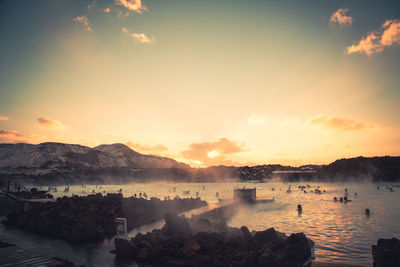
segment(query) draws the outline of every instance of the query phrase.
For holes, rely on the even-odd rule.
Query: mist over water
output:
[[[229,222],[230,226],[239,227],[245,224],[250,230],[264,230],[271,227],[288,235],[292,233],[303,232],[315,242],[315,256],[317,261],[334,262],[371,266],[372,262],[371,245],[375,244],[379,238],[385,238],[400,237],[400,187],[394,187],[395,192],[390,192],[384,188],[386,184],[358,183],[339,185],[335,183],[309,183],[312,188],[306,188],[306,194],[297,187],[308,183],[290,183],[275,182],[267,183],[178,183],[158,182],[156,183],[138,183],[126,185],[102,185],[70,186],[68,192],[63,192],[64,187],[58,187],[58,192],[53,193],[55,197],[77,195],[84,195],[96,192],[117,193],[121,189],[124,196],[129,197],[135,194],[146,193],[148,197],[157,197],[162,199],[167,196],[171,198],[178,196],[183,198],[188,197],[199,197],[211,204],[218,202],[218,199],[228,199],[233,197],[233,189],[245,187],[250,188],[257,187],[257,198],[275,198],[275,202],[242,205]],[[132,230],[129,236],[133,236],[139,232],[146,232],[163,226],[163,221]],[[349,198],[353,201],[346,203],[334,202],[333,197],[342,198],[346,187],[349,192]],[[310,192],[319,186],[323,193],[319,194]],[[300,215],[296,209],[298,204],[302,205],[303,211]],[[371,212],[370,216],[365,215],[365,208],[369,208]],[[286,193],[289,183],[292,189],[291,193]],[[109,242],[104,243],[109,247]],[[379,191],[376,186],[380,186]],[[92,254],[96,257],[96,253]]]

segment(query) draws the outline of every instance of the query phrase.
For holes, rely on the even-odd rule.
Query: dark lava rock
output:
[[[377,245],[373,245],[372,248],[372,253],[374,261],[373,266],[376,267],[389,267],[400,266],[400,243],[399,239],[395,238],[391,238],[393,239],[379,239],[377,243]]]
[[[281,259],[278,255],[272,254],[264,253],[259,256],[258,261],[259,265],[264,266],[280,266],[281,264]]]
[[[6,242],[2,242],[0,239],[0,248],[11,247],[11,246],[15,246],[15,244],[11,244]]]
[[[182,217],[178,217],[177,213],[168,213],[164,216],[165,222],[165,226],[163,227],[163,231],[166,235],[181,236],[188,236],[192,234],[192,231],[187,220],[186,219]]]
[[[117,236],[114,240],[115,248],[115,254],[120,257],[130,257],[134,258],[135,257],[137,253],[137,249],[135,245],[129,240],[122,238],[118,238]]]
[[[294,234],[291,234],[287,239],[284,244],[282,256],[284,264],[283,266],[293,267],[302,266],[310,258],[312,253],[309,239],[307,239],[304,233],[298,233]]]
[[[246,227],[248,226],[243,226],[242,225],[241,230],[245,239],[247,240],[251,240],[252,238],[252,236],[248,228]]]
[[[274,245],[278,245],[283,244],[286,239],[287,239],[286,235],[276,231],[273,227],[263,231],[256,232],[253,237],[251,245],[252,249],[257,250],[262,249],[266,243],[270,243]]]
[[[189,219],[168,213],[165,217],[166,224],[162,230],[154,230],[150,233],[144,234],[137,234],[131,241],[139,252],[134,256],[136,261],[148,263],[152,266],[183,266],[187,267],[208,266],[220,267],[237,266],[249,267],[253,266],[288,267],[302,266],[310,260],[313,242],[306,238],[303,233],[293,234],[288,238],[283,234],[276,231],[272,228],[251,234],[246,226],[239,228],[233,228],[218,222],[213,222],[201,220],[197,217]],[[225,231],[217,232],[207,230],[221,228]],[[196,232],[191,229],[191,225],[196,226]],[[204,231],[200,231],[201,225],[205,226]]]
[[[102,239],[105,237],[113,237],[116,233],[115,219],[119,217],[127,218],[127,226],[128,230],[162,219],[165,214],[169,212],[179,212],[200,207],[206,205],[207,203],[198,198],[190,198],[186,199],[176,198],[172,200],[162,200],[153,198],[150,200],[132,197],[128,198],[123,198],[122,194],[108,194],[104,196],[100,194],[96,194],[83,197],[78,196],[58,198],[56,202],[40,203],[33,203],[29,211],[25,212],[15,213],[8,215],[6,220],[2,222],[6,225],[59,238],[74,243],[84,243]],[[182,232],[188,231],[187,222],[176,221],[171,217],[170,222],[171,226]]]

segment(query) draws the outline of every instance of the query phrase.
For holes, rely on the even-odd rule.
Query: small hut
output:
[[[256,202],[256,188],[246,189],[248,188],[244,188],[240,189],[235,189],[234,192],[234,200],[237,201],[252,202]]]

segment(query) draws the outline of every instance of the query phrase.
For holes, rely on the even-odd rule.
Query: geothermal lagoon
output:
[[[371,247],[380,238],[400,237],[400,189],[397,184],[353,183],[342,184],[334,183],[307,183],[287,183],[278,182],[262,183],[178,183],[159,182],[155,183],[138,183],[123,185],[77,185],[69,186],[69,191],[64,192],[65,186],[57,186],[57,192],[51,192],[55,198],[65,196],[79,195],[84,196],[94,192],[104,194],[122,192],[124,197],[138,196],[146,194],[148,198],[154,197],[162,199],[178,196],[182,198],[199,197],[211,204],[216,203],[221,199],[228,199],[233,198],[233,188],[257,188],[257,198],[274,198],[273,202],[250,204],[244,204],[239,207],[228,223],[231,227],[240,227],[245,224],[250,230],[264,230],[271,227],[286,234],[304,232],[306,236],[315,242],[314,253],[315,261],[352,264],[362,266],[371,266],[372,262]],[[106,252],[113,250],[113,239],[107,239],[99,243],[83,246],[71,245],[63,241],[48,237],[40,236],[0,225],[0,231],[5,237],[19,246],[28,248],[32,250],[45,251],[51,256],[62,256],[78,265],[84,264],[90,266],[94,266],[100,262],[116,266],[125,266],[122,262],[115,261],[115,255]],[[164,222],[160,221],[131,231],[127,236],[133,236],[140,232],[144,233],[163,226]],[[349,202],[343,203],[339,201],[335,202],[333,197],[342,198],[347,187]],[[298,204],[302,205],[302,213],[297,212]],[[364,212],[367,207],[370,211],[369,216]],[[315,193],[315,189],[319,189],[322,193]],[[393,187],[393,193],[386,186]],[[298,187],[306,186],[303,191]],[[291,192],[287,191],[290,185]]]

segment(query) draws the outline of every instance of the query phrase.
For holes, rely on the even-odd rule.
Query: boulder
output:
[[[135,245],[129,240],[122,238],[118,238],[117,236],[114,240],[115,248],[115,254],[120,257],[124,257],[127,258],[131,257],[131,258],[135,257],[137,253],[137,249]]]
[[[257,250],[261,249],[268,243],[275,245],[283,244],[286,240],[286,236],[283,234],[278,232],[273,228],[269,228],[269,229],[262,231],[256,232],[253,237],[251,245],[252,249]]]
[[[312,253],[311,251],[312,247],[309,245],[311,244],[304,234],[305,233],[297,233],[289,236],[285,242],[281,256],[283,259],[283,266],[294,267],[299,267],[303,266],[306,261],[310,258]]]
[[[266,253],[264,253],[260,255],[258,259],[258,265],[263,266],[280,266],[281,264],[281,259],[278,255]]]
[[[399,239],[395,238],[391,238],[393,239],[379,239],[377,243],[377,245],[373,245],[372,248],[372,253],[374,261],[373,264],[374,267],[383,267],[400,266],[400,243]]]
[[[162,230],[164,234],[174,236],[190,236],[192,233],[192,231],[187,220],[183,217],[179,217],[176,213],[167,213],[164,217],[165,221],[165,225]]]

